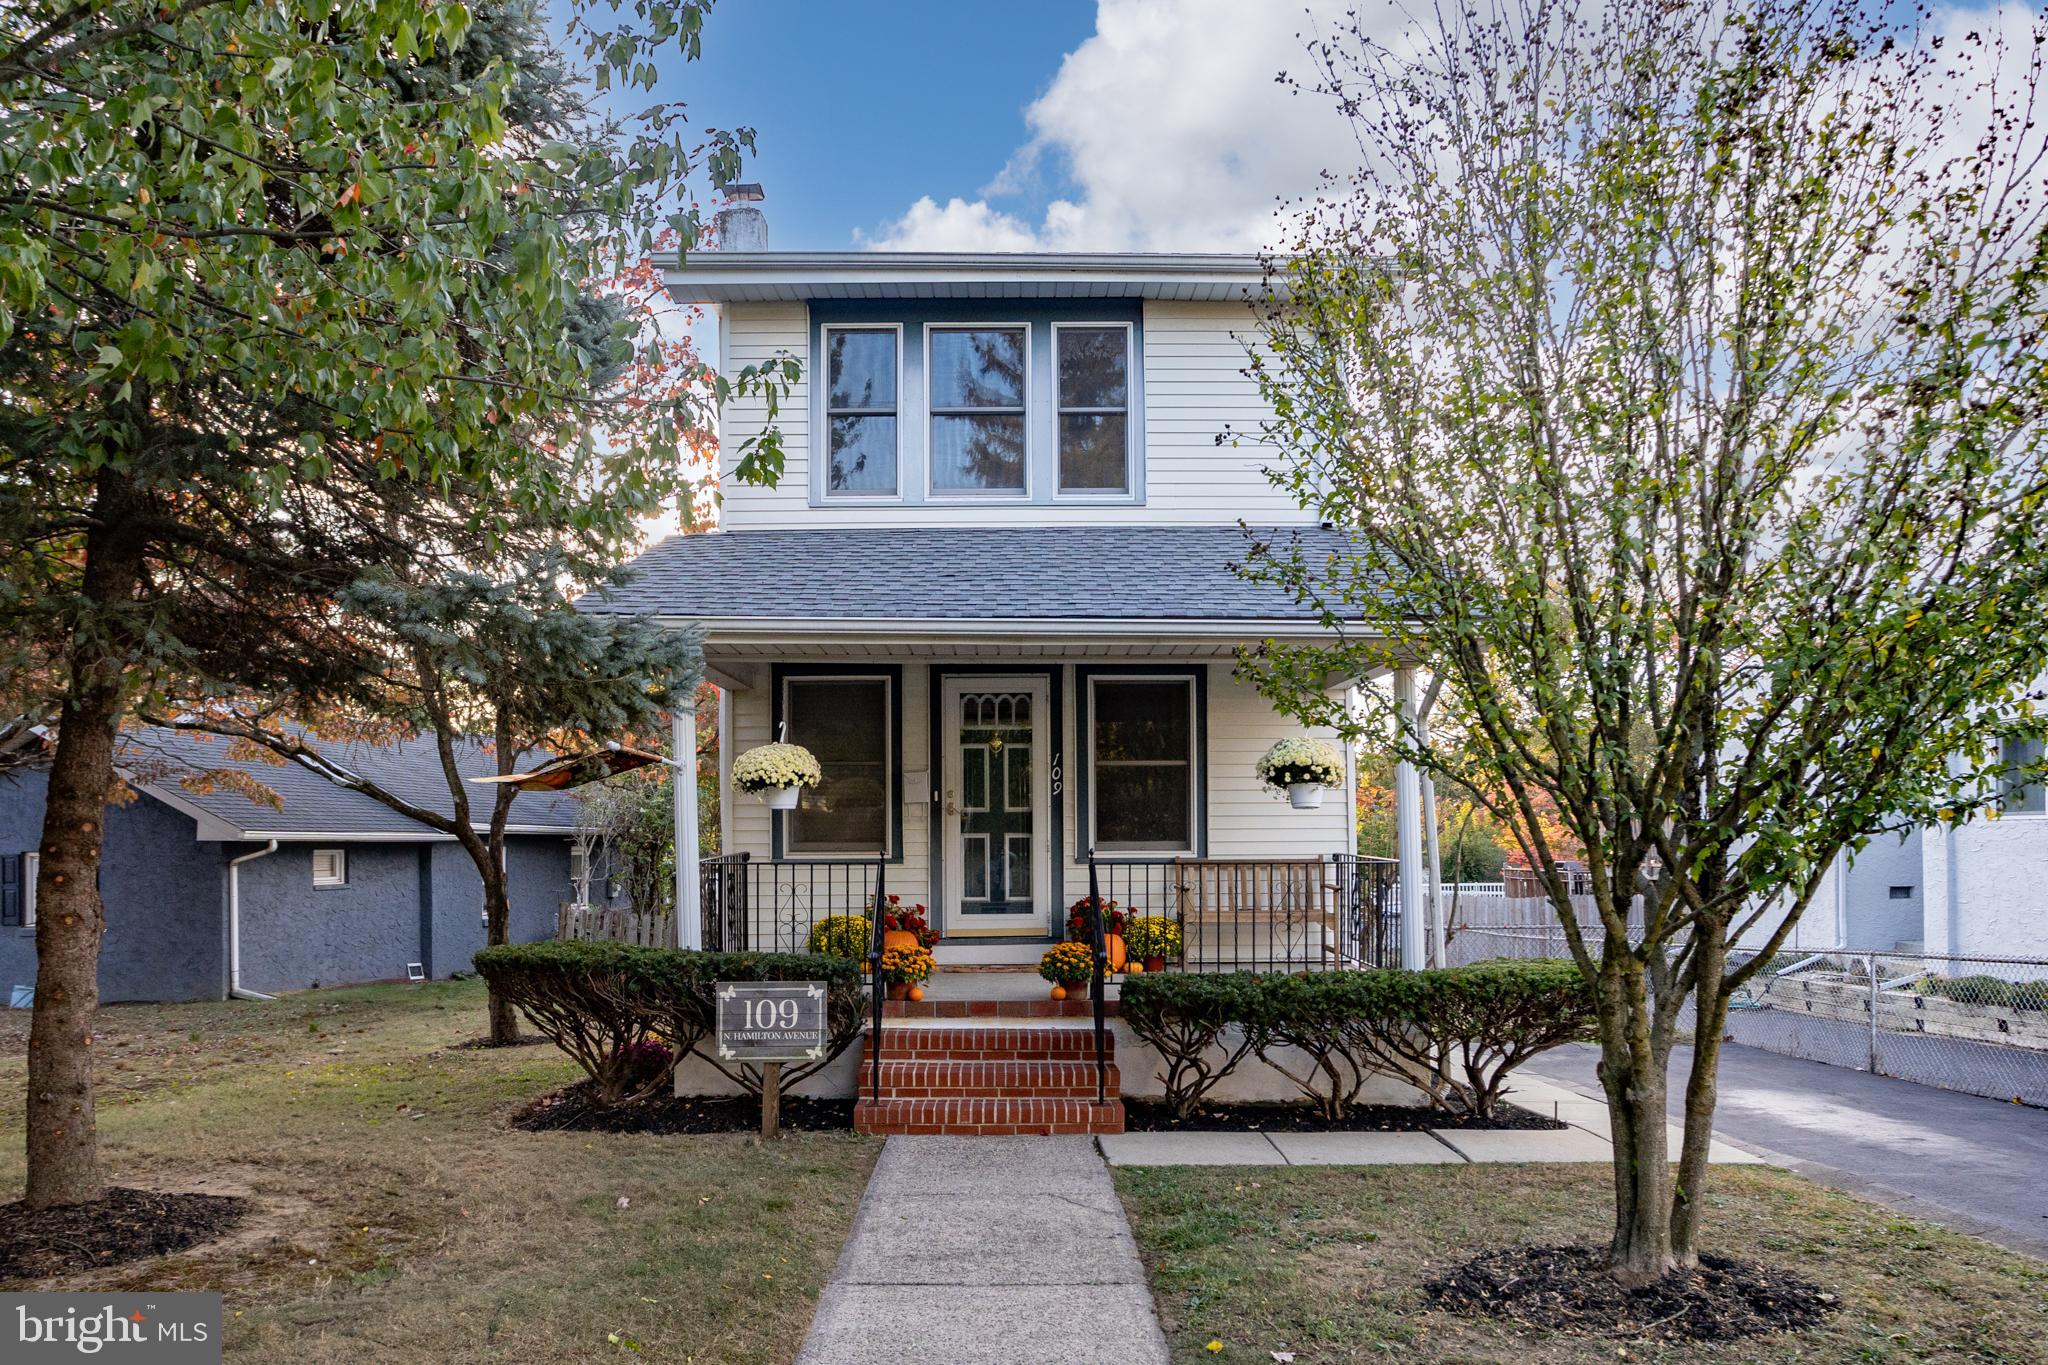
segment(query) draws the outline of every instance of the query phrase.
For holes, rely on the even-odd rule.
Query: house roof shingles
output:
[[[344,835],[365,840],[432,837],[434,831],[360,792],[347,789],[295,763],[270,764],[260,759],[231,757],[231,739],[159,727],[140,727],[124,732],[116,761],[137,785],[189,809],[197,809],[235,829],[257,837],[323,835]],[[323,755],[410,802],[448,816],[454,807],[431,735],[385,745],[361,743],[321,745]],[[517,828],[570,832],[577,825],[578,801],[563,793],[521,793],[513,802],[509,823]],[[193,790],[180,780],[221,770],[243,773],[279,796],[281,806],[258,802],[234,788],[214,782],[208,790]],[[480,744],[471,741],[457,747],[458,765],[465,778],[495,773],[495,757]],[[491,806],[492,788],[472,787],[472,812],[481,826]]]
[[[1092,525],[1064,527],[885,528],[730,531],[669,537],[631,562],[624,586],[578,602],[581,611],[722,620],[758,618],[853,621],[1019,619],[1069,620],[1310,621],[1317,613],[1271,584],[1248,581],[1234,571],[1255,539],[1282,551],[1296,544],[1311,558],[1341,551],[1349,542],[1343,531],[1312,525],[1285,527]]]

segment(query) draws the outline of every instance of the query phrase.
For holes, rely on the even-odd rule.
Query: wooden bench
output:
[[[1337,954],[1338,889],[1330,880],[1330,866],[1321,858],[1281,859],[1232,859],[1188,858],[1174,860],[1179,912],[1183,933],[1180,967],[1187,969],[1190,959],[1208,956],[1238,964],[1308,965],[1307,959],[1333,957]],[[1204,954],[1197,949],[1201,940],[1220,943],[1227,935],[1229,951]]]

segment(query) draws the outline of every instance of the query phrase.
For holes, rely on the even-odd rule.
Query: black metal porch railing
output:
[[[1310,971],[1399,965],[1398,870],[1391,860],[1338,854],[1305,858],[1092,859],[1091,875],[1099,880],[1103,901],[1114,901],[1132,918],[1171,917],[1181,928],[1182,952],[1175,968],[1198,971]]]
[[[707,858],[700,864],[705,947],[725,951],[802,952],[808,950],[814,928],[831,916],[868,916],[882,894],[882,862],[875,858],[790,861],[755,859],[744,853]]]
[[[1108,955],[1104,923],[1104,902],[1101,893],[1096,859],[1092,849],[1088,855],[1089,871],[1089,923],[1091,938],[1091,993],[1095,1059],[1098,1082],[1097,1105],[1106,1104],[1106,982]]]

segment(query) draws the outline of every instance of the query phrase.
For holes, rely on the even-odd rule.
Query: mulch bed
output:
[[[164,1193],[112,1186],[102,1199],[87,1204],[33,1211],[19,1201],[0,1206],[0,1281],[33,1280],[75,1273],[183,1250],[229,1232],[248,1212],[249,1202],[239,1197],[189,1193]]]
[[[1665,1342],[1722,1341],[1816,1326],[1840,1307],[1839,1298],[1800,1276],[1756,1263],[1703,1254],[1698,1269],[1674,1272],[1652,1284],[1629,1288],[1604,1272],[1605,1251],[1585,1246],[1544,1247],[1524,1246],[1488,1252],[1423,1285],[1433,1304],[1452,1312],[1492,1316],[1532,1328],[1590,1336]]]
[[[453,1049],[463,1051],[529,1047],[549,1043],[553,1040],[543,1034],[534,1033],[521,1035],[509,1042],[498,1042],[486,1037],[473,1039],[452,1045]]]
[[[529,1131],[573,1131],[630,1134],[668,1134],[758,1133],[760,1124],[759,1100],[751,1096],[711,1097],[682,1097],[659,1095],[633,1103],[607,1108],[592,1103],[592,1086],[586,1081],[542,1097],[516,1115],[512,1126]],[[854,1099],[824,1099],[783,1095],[780,1110],[780,1128],[797,1131],[852,1131]]]
[[[1308,1105],[1299,1103],[1207,1104],[1185,1119],[1178,1118],[1164,1102],[1124,1099],[1126,1132],[1415,1132],[1434,1129],[1559,1130],[1570,1125],[1510,1104],[1500,1104],[1490,1119],[1449,1114],[1425,1107],[1389,1105],[1351,1105],[1342,1120],[1333,1122],[1317,1115]]]

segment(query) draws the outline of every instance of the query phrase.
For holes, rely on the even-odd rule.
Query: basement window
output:
[[[1911,900],[1914,888],[1910,885],[1891,885],[1889,889],[1889,899],[1894,900]]]
[[[339,888],[347,885],[345,851],[341,849],[315,849],[312,853],[312,885],[317,888]]]

